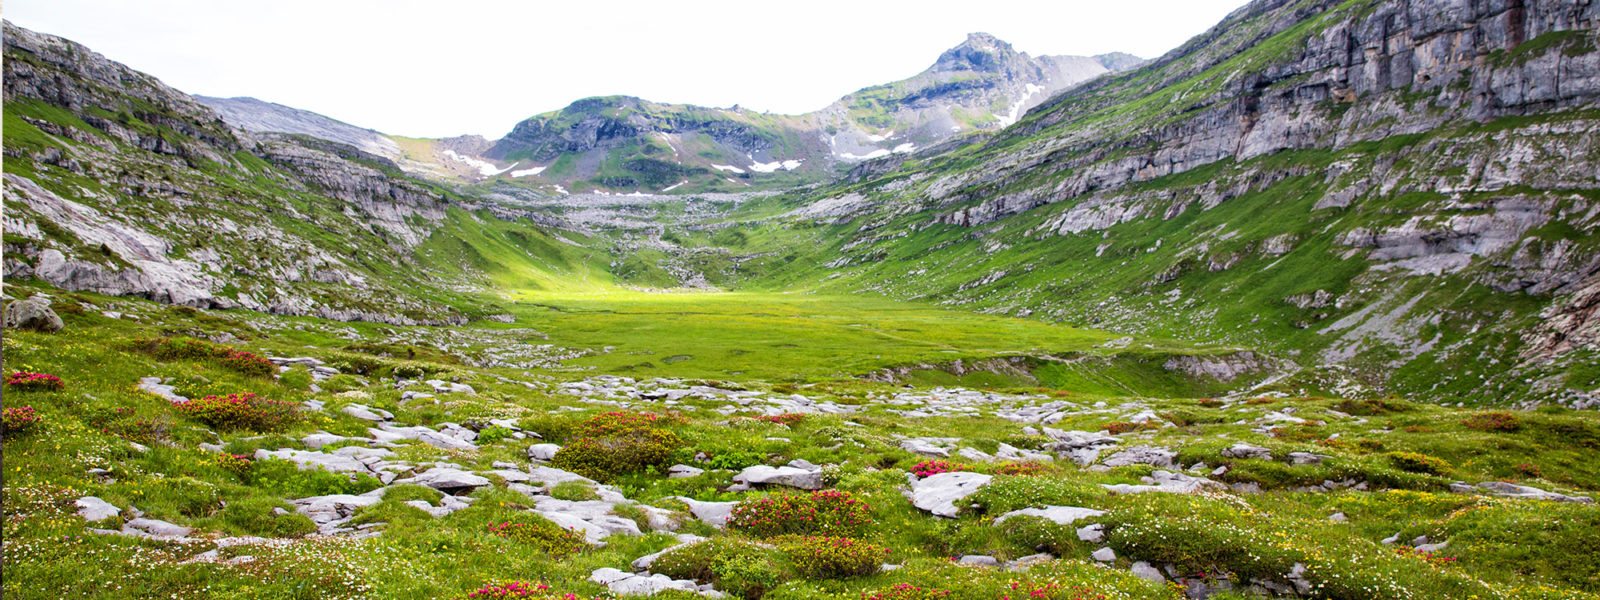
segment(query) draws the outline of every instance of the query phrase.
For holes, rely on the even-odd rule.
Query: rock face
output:
[[[387,158],[317,138],[250,133],[232,129],[213,110],[154,79],[66,40],[5,24],[5,100],[9,106],[40,106],[18,114],[19,123],[45,144],[6,144],[5,160],[25,167],[5,173],[6,278],[34,277],[60,288],[142,298],[200,308],[245,308],[264,312],[402,324],[457,324],[466,320],[403,292],[389,273],[409,262],[406,252],[433,233],[445,218],[446,200],[423,184],[408,178]],[[299,232],[308,210],[317,214],[318,227],[333,237],[322,239]],[[67,184],[67,180],[93,182],[90,186]],[[328,294],[329,284],[340,286],[340,293]]]
[[[1600,103],[1600,14],[1588,0],[1473,2],[1454,0],[1257,0],[1235,12],[1209,31],[1127,76],[1099,78],[1058,94],[991,138],[957,152],[920,154],[917,161],[860,171],[850,193],[877,199],[877,206],[849,205],[849,219],[872,225],[844,237],[822,266],[864,281],[857,288],[991,312],[1088,323],[1128,334],[1181,330],[1197,340],[1240,339],[1263,348],[1309,328],[1325,335],[1289,346],[1298,363],[1356,366],[1362,378],[1463,400],[1522,398],[1594,403],[1593,390],[1564,389],[1538,370],[1600,344],[1595,242],[1600,218],[1588,196],[1598,188],[1592,151],[1600,145],[1600,125],[1591,109]],[[1498,379],[1476,376],[1448,391],[1389,379],[1409,365],[1428,370],[1427,354],[1447,347],[1492,346],[1503,338],[1525,339],[1453,372],[1521,370]],[[1241,353],[1233,357],[1177,357],[1163,365],[1171,371],[1230,379],[1296,367]],[[1484,285],[1507,303],[1525,306],[1513,315],[1478,314],[1459,330],[1438,334],[1436,325],[1483,304],[1438,290]],[[1075,256],[1071,267],[1041,262],[1020,264],[999,248],[1059,247]],[[832,208],[842,196],[832,188],[816,193],[812,206]],[[1111,229],[1133,221],[1152,233],[1116,236]],[[904,227],[875,226],[911,215],[922,223]],[[1336,286],[1320,277],[1336,263],[1342,270]],[[1418,284],[1424,278],[1441,278],[1448,286]]]
[[[194,100],[214,110],[231,126],[251,132],[303,134],[351,146],[363,151],[393,160],[400,157],[401,149],[395,141],[376,131],[361,128],[314,113],[248,97],[222,98],[202,96],[193,96]]]
[[[63,329],[64,324],[60,317],[54,312],[47,301],[41,298],[35,297],[26,300],[16,301],[5,306],[4,313],[4,326],[9,329],[18,329],[48,333],[58,332]]]

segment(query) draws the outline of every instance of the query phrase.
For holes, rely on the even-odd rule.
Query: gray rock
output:
[[[1046,519],[1060,525],[1070,525],[1079,520],[1105,515],[1105,511],[1085,508],[1064,506],[1047,506],[1043,508],[1029,508],[1012,511],[1002,514],[994,520],[994,524],[999,524],[1011,518],[1019,516],[1028,516]]]
[[[704,473],[704,469],[682,464],[678,464],[668,468],[668,478],[671,479],[696,477]]]
[[[63,329],[64,324],[61,318],[53,311],[48,301],[36,296],[25,300],[15,301],[5,306],[4,313],[4,328],[25,330],[46,333],[54,333]]]
[[[736,502],[708,502],[680,496],[675,499],[685,503],[689,508],[691,514],[699,520],[719,529],[724,527]]]
[[[950,458],[950,450],[936,445],[924,439],[909,439],[901,442],[899,447],[912,453],[934,458]]]
[[[491,485],[491,481],[484,477],[454,468],[442,467],[436,467],[415,476],[412,482],[420,485],[424,485],[454,495],[464,494],[478,488]]]
[[[1225,458],[1242,459],[1255,459],[1272,460],[1272,455],[1268,449],[1240,442],[1232,446],[1221,451],[1221,456]]]
[[[915,507],[940,517],[955,518],[959,510],[955,503],[969,496],[992,480],[992,476],[970,472],[948,472],[930,476],[914,482],[908,496]]]
[[[1307,464],[1320,465],[1323,461],[1333,457],[1327,455],[1323,455],[1304,452],[1291,452],[1288,457],[1292,464],[1301,465]]]
[[[1109,491],[1119,494],[1146,493],[1151,492],[1193,494],[1205,490],[1226,491],[1228,487],[1216,481],[1163,470],[1156,470],[1149,476],[1143,478],[1147,485],[1117,484],[1101,484]]]
[[[808,490],[818,490],[824,487],[823,475],[821,470],[807,470],[788,466],[780,467],[772,467],[764,465],[757,465],[748,467],[733,477],[733,481],[753,485],[776,485]]]
[[[554,459],[556,453],[560,451],[561,446],[551,443],[531,444],[527,450],[528,457],[532,460],[549,462]]]
[[[1091,553],[1091,556],[1094,560],[1102,562],[1111,562],[1116,559],[1116,555],[1113,549],[1108,547],[1103,547]]]
[[[193,530],[192,528],[180,526],[166,521],[146,518],[136,518],[126,522],[122,530],[127,533],[139,532],[157,538],[180,538],[188,536]]]
[[[1477,488],[1487,491],[1491,495],[1500,497],[1519,498],[1575,503],[1592,504],[1596,501],[1591,497],[1567,496],[1533,487],[1498,481],[1490,481],[1477,484]]]
[[[1133,575],[1154,583],[1164,583],[1166,579],[1159,570],[1154,567],[1147,562],[1141,561],[1135,563],[1131,566],[1130,571]]]
[[[386,421],[392,419],[392,414],[382,413],[368,406],[360,404],[350,404],[341,408],[341,412],[352,417],[363,420],[377,423]]]
[[[959,564],[971,566],[978,566],[995,567],[999,566],[998,560],[991,556],[983,555],[965,555],[959,558]]]
[[[97,497],[87,496],[75,500],[75,505],[78,509],[77,515],[92,523],[120,515],[121,510],[113,505]]]
[[[176,386],[165,385],[162,378],[158,377],[145,377],[140,379],[137,389],[157,396],[171,402],[179,402],[188,400],[188,398],[175,393]]]
[[[1076,530],[1076,535],[1079,540],[1092,543],[1101,542],[1104,538],[1104,525],[1100,524],[1092,524]]]

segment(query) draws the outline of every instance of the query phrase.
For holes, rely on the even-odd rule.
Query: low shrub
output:
[[[857,536],[873,523],[869,507],[865,502],[854,499],[847,491],[823,490],[804,494],[786,494],[744,500],[733,508],[727,523],[729,527],[751,533],[760,537],[819,534],[846,536]]]
[[[1452,465],[1443,459],[1416,452],[1390,452],[1385,455],[1397,468],[1408,472],[1441,475],[1448,471]]]
[[[162,360],[211,360],[223,367],[249,376],[264,377],[274,374],[277,370],[272,362],[254,353],[199,340],[189,339],[164,338],[140,338],[132,341],[133,347]]]
[[[1009,445],[1020,448],[1032,450],[1039,450],[1043,448],[1047,445],[1055,441],[1048,436],[1035,434],[1019,434],[1021,433],[1008,436],[1000,441]]]
[[[56,391],[64,388],[64,384],[60,378],[56,376],[42,373],[26,372],[18,371],[7,376],[4,384],[7,389],[22,391]]]
[[[646,428],[620,431],[601,436],[586,436],[571,440],[556,453],[551,462],[553,467],[574,472],[592,479],[608,481],[618,475],[642,471],[663,465],[668,462],[674,450],[684,444],[672,431]]]
[[[996,474],[1011,476],[1033,476],[1040,475],[1045,471],[1047,467],[1044,463],[1036,461],[1026,461],[1022,462],[1010,462],[1001,464],[996,470]]]
[[[253,461],[251,457],[247,455],[222,453],[217,455],[215,459],[217,466],[236,475],[243,477],[251,468]]]
[[[710,459],[701,464],[704,468],[712,470],[741,470],[747,467],[763,463],[767,456],[757,452],[745,451],[726,451],[711,454]]]
[[[1472,415],[1462,421],[1462,425],[1470,429],[1491,432],[1514,432],[1520,430],[1522,426],[1521,419],[1516,415],[1505,412],[1486,412]]]
[[[521,545],[531,547],[547,554],[558,555],[570,554],[588,548],[585,536],[579,532],[563,528],[550,520],[535,517],[528,522],[510,522],[494,523],[489,526],[489,532],[494,535],[514,541]]]
[[[261,398],[251,393],[238,393],[225,396],[206,396],[202,398],[171,402],[183,414],[218,429],[226,431],[246,430],[264,432],[281,431],[299,419],[298,407],[292,403]]]
[[[91,413],[86,420],[88,424],[104,433],[137,443],[146,444],[160,443],[170,439],[171,418],[165,415],[160,415],[150,418],[141,418],[134,409],[126,407],[119,407]]]
[[[483,429],[478,432],[478,437],[476,441],[479,445],[491,445],[500,441],[512,438],[514,433],[511,429],[501,426],[495,425]]]
[[[316,526],[307,516],[292,512],[289,506],[279,499],[257,496],[228,502],[219,515],[232,533],[247,535],[270,537],[300,537],[316,531]],[[284,509],[285,515],[273,509]]]
[[[1158,426],[1153,423],[1147,422],[1142,423],[1128,422],[1110,422],[1100,427],[1112,435],[1118,435],[1137,431],[1158,429]]]
[[[336,494],[362,494],[383,486],[378,479],[367,475],[348,476],[319,469],[299,469],[295,463],[283,459],[270,458],[265,460],[252,461],[250,468],[241,477],[245,483],[287,497],[298,498]]]
[[[582,437],[605,437],[643,431],[651,431],[667,426],[683,424],[687,420],[680,415],[664,414],[649,412],[614,411],[598,414],[577,425],[575,435]]]
[[[926,460],[917,463],[911,467],[911,472],[920,478],[924,478],[937,474],[969,470],[966,466],[952,463],[941,460]]]
[[[1410,410],[1410,406],[1405,402],[1390,398],[1382,399],[1347,399],[1333,405],[1334,410],[1349,414],[1361,416],[1374,416]]]
[[[790,567],[781,561],[782,555],[767,546],[740,538],[716,538],[675,549],[657,558],[651,565],[651,571],[679,579],[691,579],[702,582],[712,582],[719,590],[737,597],[751,599],[758,598],[793,577]]]
[[[0,425],[6,435],[19,435],[28,433],[42,422],[42,417],[38,416],[36,410],[30,406],[7,408],[3,409],[3,420]]]
[[[795,537],[775,540],[788,555],[796,571],[809,578],[834,579],[869,575],[878,572],[890,553],[890,549],[847,538],[837,537]]]

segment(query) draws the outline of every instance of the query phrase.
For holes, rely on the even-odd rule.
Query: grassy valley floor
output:
[[[1229,386],[1160,368],[1171,356],[1225,356],[1238,348],[1201,348],[860,297],[746,293],[652,293],[615,289],[528,292],[499,299],[516,321],[453,328],[403,327],[172,307],[136,300],[9,286],[12,297],[44,293],[67,325],[59,334],[7,330],[4,343],[5,394],[4,585],[5,598],[469,598],[592,598],[663,587],[660,599],[712,594],[771,599],[943,598],[1176,599],[1187,593],[1231,600],[1277,595],[1325,598],[1600,598],[1600,465],[1600,419],[1560,408],[1515,413],[1448,408],[1393,398],[1350,399],[1225,391]],[[962,373],[948,363],[996,361],[996,368]],[[854,377],[923,363],[878,381]]]

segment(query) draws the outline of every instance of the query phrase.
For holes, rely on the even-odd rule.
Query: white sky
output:
[[[1246,0],[989,0],[973,1],[803,0],[776,2],[403,0],[5,0],[4,17],[24,27],[69,38],[191,94],[253,97],[313,111],[360,126],[400,135],[438,137],[474,133],[497,139],[519,121],[587,96],[625,94],[658,101],[795,113],[813,111],[854,90],[915,75],[974,30],[991,33],[1032,55],[1126,52],[1153,59],[1212,26]]]

